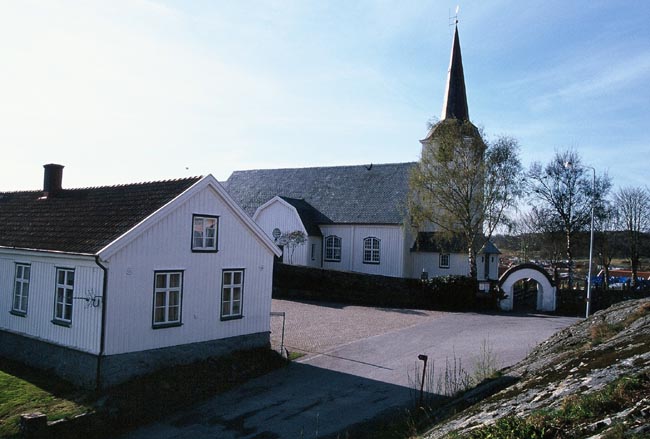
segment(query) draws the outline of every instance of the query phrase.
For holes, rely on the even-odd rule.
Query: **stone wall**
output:
[[[164,348],[108,356],[102,358],[100,369],[101,373],[100,384],[102,388],[114,386],[137,376],[143,375],[169,366],[188,364],[208,358],[223,356],[238,351],[270,346],[269,332],[264,332],[203,342],[180,345]]]
[[[80,387],[89,389],[110,387],[128,380],[163,368],[226,355],[235,351],[246,350],[262,347],[269,347],[269,332],[251,334],[199,343],[194,343],[138,352],[102,357],[99,369],[100,383],[97,383],[98,369],[98,356],[80,351],[60,346],[22,335],[0,330],[0,356],[8,358],[52,373]]]

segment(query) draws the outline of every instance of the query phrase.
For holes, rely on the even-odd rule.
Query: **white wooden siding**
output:
[[[277,198],[270,203],[261,207],[254,217],[255,221],[269,237],[273,240],[272,231],[277,228],[283,233],[289,233],[295,231],[301,231],[307,235],[306,230],[299,216],[296,211],[292,206],[278,198]],[[295,248],[292,259],[292,265],[312,265],[311,257],[311,247],[308,242]],[[289,249],[285,248],[283,254],[283,263],[290,263],[290,253]]]
[[[431,252],[411,252],[411,264],[412,270],[410,274],[410,278],[420,278],[423,270],[427,272],[429,277],[434,277],[452,275],[462,275],[467,276],[469,273],[469,267],[467,259],[467,255],[459,253],[451,253],[449,268],[441,268],[439,265],[439,253]]]
[[[110,257],[106,264],[109,268],[106,355],[116,354],[270,331],[270,316],[273,254],[212,188],[208,186],[184,200]],[[181,314],[182,326],[152,330],[153,283],[155,270],[184,270]],[[243,301],[243,318],[226,321],[220,320],[221,282],[222,269],[239,268],[245,270]],[[193,214],[219,215],[218,253],[192,253],[190,246]]]
[[[307,260],[307,265],[314,267],[321,267],[322,255],[322,237],[310,236],[307,243],[307,253],[308,251]],[[313,256],[313,260],[312,257],[312,245],[313,247]]]
[[[341,262],[323,261],[323,268],[348,271],[352,271],[398,277],[403,276],[404,262],[403,256],[404,240],[403,226],[379,225],[324,225],[320,226],[324,238],[330,235],[335,235],[341,238]],[[380,241],[380,264],[369,264],[363,263],[363,240],[368,237],[377,237]]]
[[[90,295],[102,296],[103,272],[95,263],[93,257],[78,257],[64,254],[6,250],[0,250],[0,328],[41,340],[95,354],[99,352],[100,327],[101,323],[101,307],[91,307],[85,300],[73,299],[72,323],[68,328],[52,323],[54,312],[56,268],[74,268],[74,298]],[[31,264],[27,315],[23,317],[10,314],[12,308],[15,262]]]

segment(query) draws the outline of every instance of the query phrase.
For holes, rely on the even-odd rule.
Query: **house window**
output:
[[[341,262],[341,238],[334,235],[330,235],[325,238],[325,261],[334,262]]]
[[[24,264],[16,264],[15,269],[14,292],[13,296],[12,313],[20,315],[26,315],[28,302],[29,288],[31,269],[30,265]]]
[[[244,281],[244,269],[240,269],[236,270],[223,270],[222,281],[221,316],[222,320],[238,318],[242,318],[242,308]]]
[[[183,271],[166,271],[164,272],[155,272],[154,289],[153,320],[153,327],[156,328],[173,326],[177,326],[181,324],[181,312]]]
[[[375,237],[368,237],[363,240],[363,263],[370,264],[380,264],[380,240]]]
[[[203,252],[217,252],[218,232],[218,217],[214,216],[197,215],[193,215],[192,246],[192,251]]]
[[[439,256],[439,267],[442,268],[449,268],[450,266],[450,254],[446,253],[441,253]]]
[[[74,275],[75,273],[73,269],[57,268],[56,271],[56,284],[55,305],[54,318],[53,323],[66,325],[70,325],[72,320],[73,299],[74,283]]]

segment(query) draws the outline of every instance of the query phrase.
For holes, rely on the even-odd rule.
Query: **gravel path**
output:
[[[273,299],[272,306],[272,312],[285,312],[286,317],[285,326],[285,347],[292,352],[297,351],[307,354],[306,358],[355,341],[409,327],[445,315],[436,311],[378,308],[345,305],[333,303],[313,302],[301,302]],[[271,332],[272,346],[276,349],[280,348],[282,330],[282,317],[273,316],[271,320]]]

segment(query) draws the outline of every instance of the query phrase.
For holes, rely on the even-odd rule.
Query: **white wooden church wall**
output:
[[[334,235],[341,238],[341,262],[323,261],[323,268],[329,269],[351,271],[398,277],[403,276],[404,262],[403,258],[404,238],[401,226],[383,225],[342,225],[324,225],[320,226],[323,236],[323,246],[325,246],[325,240],[327,236]],[[368,237],[374,237],[380,239],[380,264],[363,263],[363,240]]]
[[[297,230],[306,232],[298,214],[292,207],[280,201],[274,201],[259,211],[256,217],[254,217],[255,221],[273,241],[273,230],[277,228],[282,233],[289,233]],[[295,248],[292,259],[293,265],[312,265],[311,257],[311,247],[306,243]],[[283,254],[283,263],[290,263],[290,250],[286,248]]]

